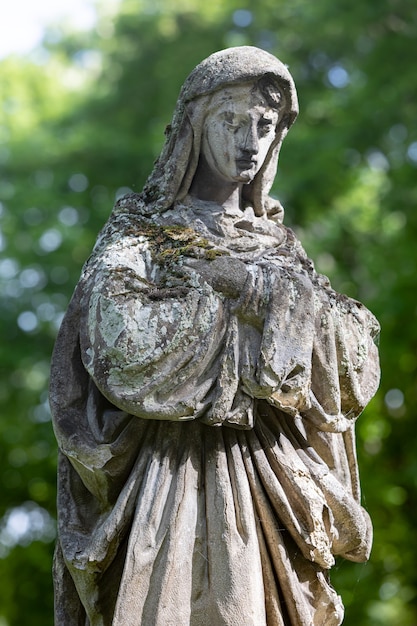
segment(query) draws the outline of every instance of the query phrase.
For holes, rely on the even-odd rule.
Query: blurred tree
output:
[[[46,62],[9,59],[0,62],[0,203],[1,363],[0,482],[0,626],[52,625],[52,585],[50,567],[54,538],[56,449],[50,425],[47,398],[49,361],[56,332],[81,268],[116,197],[129,189],[140,190],[162,145],[164,126],[169,122],[181,83],[190,70],[211,52],[231,45],[252,44],[268,49],[289,65],[299,90],[301,115],[285,144],[275,191],[287,207],[287,222],[295,227],[319,270],[329,275],[335,288],[363,301],[382,322],[381,351],[383,378],[380,393],[358,422],[358,445],[365,503],[375,523],[375,546],[370,563],[362,567],[342,561],[331,575],[334,585],[343,596],[346,607],[345,625],[412,626],[417,623],[415,548],[417,477],[416,437],[412,424],[417,403],[416,236],[417,101],[414,54],[417,31],[417,8],[412,0],[380,0],[370,3],[295,0],[219,1],[204,3],[197,0],[123,0],[116,18],[103,12],[94,32],[82,35],[67,33],[46,37]]]

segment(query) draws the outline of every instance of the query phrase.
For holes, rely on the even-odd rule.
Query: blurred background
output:
[[[374,520],[375,542],[370,562],[361,566],[340,560],[330,576],[346,607],[345,626],[417,626],[416,528],[417,524],[417,92],[417,6],[414,0],[379,0],[356,2],[349,0],[180,0],[46,1],[15,0],[0,9],[0,320],[1,326],[0,437],[0,626],[53,626],[51,561],[55,536],[56,452],[47,399],[49,362],[57,330],[82,267],[117,197],[130,190],[139,192],[162,145],[164,127],[169,123],[181,83],[192,68],[210,53],[229,46],[252,44],[270,51],[288,65],[299,91],[300,116],[284,144],[274,191],[286,208],[286,223],[294,227],[318,270],[330,277],[334,288],[364,302],[382,322],[380,345],[383,375],[380,391],[358,421],[357,435],[364,504]]]

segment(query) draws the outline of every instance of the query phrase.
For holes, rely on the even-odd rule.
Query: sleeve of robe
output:
[[[379,380],[379,358],[375,341],[380,327],[372,314],[359,302],[336,293],[317,276],[302,270],[295,259],[293,263],[280,265],[269,263],[255,269],[237,308],[237,314],[246,326],[253,324],[255,318],[259,326],[256,360],[249,366],[242,366],[241,377],[247,392],[257,398],[264,398],[274,406],[295,417],[300,414],[322,431],[339,433],[348,430],[378,389]]]
[[[146,251],[137,246],[120,244],[114,252],[108,251],[84,299],[83,316],[81,322],[81,348],[84,365],[99,389],[110,402],[128,413],[145,419],[180,420],[195,419],[207,410],[210,400],[210,392],[215,382],[217,363],[226,329],[226,321],[222,301],[209,286],[154,287],[150,282],[155,266]]]

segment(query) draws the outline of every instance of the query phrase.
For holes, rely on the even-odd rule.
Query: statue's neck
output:
[[[241,209],[242,183],[230,182],[224,179],[218,174],[212,171],[206,162],[201,158],[189,191],[189,195],[203,201],[211,202],[228,209]]]

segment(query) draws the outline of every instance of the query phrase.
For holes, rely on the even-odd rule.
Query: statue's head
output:
[[[257,215],[277,212],[282,207],[268,195],[276,173],[279,150],[286,133],[297,116],[298,106],[294,83],[286,67],[272,55],[258,48],[244,46],[224,50],[211,55],[196,67],[185,81],[180,93],[172,123],[168,130],[165,146],[144,190],[144,200],[152,205],[152,210],[163,211],[184,198],[189,191],[202,151],[209,164],[211,158],[216,161],[214,165],[227,170],[227,174],[236,176],[239,181],[244,183],[243,194],[245,203],[252,204]],[[227,153],[236,149],[236,139],[241,127],[238,122],[249,115],[256,129],[256,136],[249,137],[246,152],[242,149],[242,158],[235,159],[235,172],[231,171]],[[217,149],[217,155],[211,154]]]
[[[282,96],[278,88],[272,82],[261,79],[261,81],[227,86],[211,95],[203,125],[200,152],[200,165],[207,169],[215,180],[244,185],[250,184],[261,169],[276,138],[276,129],[282,107]]]

